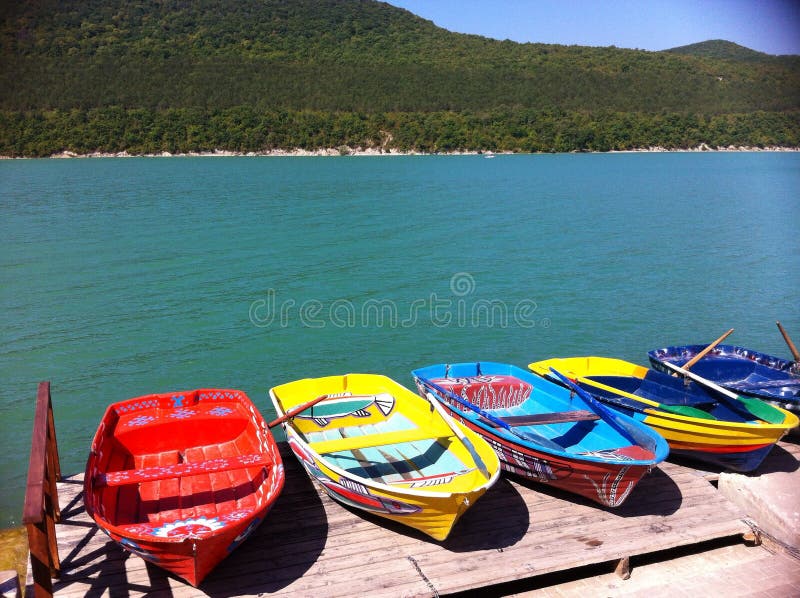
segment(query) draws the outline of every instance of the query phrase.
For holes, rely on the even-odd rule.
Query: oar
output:
[[[292,409],[280,417],[267,424],[268,428],[272,428],[277,425],[282,423],[294,417],[300,413],[312,407],[318,403],[330,397],[326,394],[314,399],[306,403]]]
[[[785,418],[782,413],[772,406],[758,399],[741,396],[709,380],[669,362],[665,360],[663,363],[675,372],[681,374],[686,377],[719,393],[720,395],[738,402],[744,405],[751,415],[768,423],[777,424],[783,423]]]
[[[531,432],[525,432],[514,428],[506,422],[466,400],[452,392],[445,389],[428,380],[419,380],[425,385],[433,389],[442,396],[448,397],[467,408],[512,434],[527,441],[532,442],[541,446],[560,453],[564,453],[564,447],[537,433]]]
[[[784,339],[787,344],[795,362],[800,362],[800,354],[786,331],[778,320],[776,323]]]
[[[662,411],[688,417],[713,420],[716,419],[713,415],[704,410],[695,407],[684,405],[667,405],[623,391],[590,379],[583,378],[582,382],[596,388],[608,391],[625,398],[630,399]],[[607,401],[624,407],[628,407],[609,397],[605,397],[600,401]]]
[[[471,441],[458,426],[453,419],[449,416],[436,398],[430,392],[425,394],[429,401],[437,412],[468,450],[480,472],[488,479],[491,477],[491,474]]]
[[[696,355],[693,358],[683,365],[683,368],[688,370],[692,366],[726,338],[732,333],[733,333],[734,329],[732,328],[725,333],[710,344]]]

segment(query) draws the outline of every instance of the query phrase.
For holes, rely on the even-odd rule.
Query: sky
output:
[[[450,31],[475,34],[502,40],[570,45],[603,46],[657,51],[714,39],[723,39],[768,54],[800,54],[800,0],[384,0],[390,4],[403,8]]]

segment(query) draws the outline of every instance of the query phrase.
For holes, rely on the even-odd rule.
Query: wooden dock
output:
[[[312,483],[284,444],[282,450],[286,467],[286,486],[276,505],[260,528],[207,578],[198,590],[119,548],[92,524],[83,509],[82,474],[66,478],[58,486],[63,521],[56,526],[63,575],[53,583],[56,596],[130,596],[134,595],[193,596],[284,595],[301,596],[440,596],[484,588],[502,589],[502,585],[547,574],[608,562],[611,571],[616,563],[631,557],[720,538],[739,537],[750,531],[737,508],[720,494],[706,477],[691,468],[665,462],[642,480],[621,509],[607,509],[539,484],[505,476],[469,510],[444,543],[438,543],[406,527],[356,513],[331,500]]]

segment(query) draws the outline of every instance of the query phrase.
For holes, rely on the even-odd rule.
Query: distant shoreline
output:
[[[252,152],[239,152],[224,150],[218,150],[199,152],[175,153],[166,152],[145,154],[131,154],[126,151],[120,152],[95,152],[80,154],[70,151],[63,151],[41,158],[0,156],[0,160],[51,159],[121,158],[157,158],[180,157],[330,157],[353,156],[415,156],[438,155],[444,156],[489,155],[548,155],[549,152],[528,153],[524,152],[496,152],[489,150],[477,150],[446,152],[428,152],[389,150],[374,148],[325,148],[314,150],[306,150],[297,148],[292,150],[281,149]],[[710,147],[704,143],[694,148],[670,149],[658,146],[627,150],[611,150],[606,152],[588,151],[558,152],[575,154],[586,153],[606,154],[629,153],[700,153],[725,152],[800,152],[800,147],[790,147],[770,146],[766,147],[744,146]]]

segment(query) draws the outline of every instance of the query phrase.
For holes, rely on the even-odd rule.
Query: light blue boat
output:
[[[608,409],[578,387],[572,391],[512,365],[489,362],[439,364],[414,370],[412,374],[420,394],[433,397],[444,405],[448,412],[484,438],[497,453],[503,470],[581,495],[605,506],[614,507],[621,505],[641,478],[668,456],[668,444],[658,433],[632,418]]]

